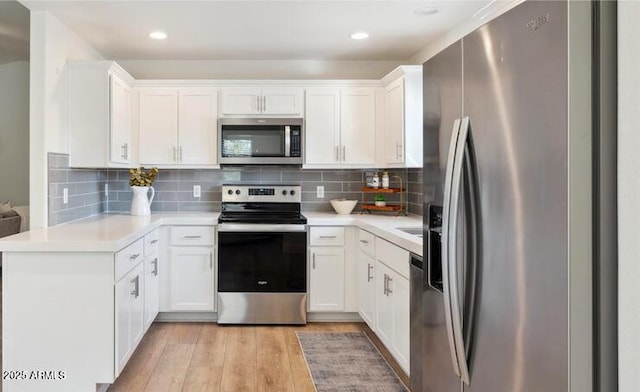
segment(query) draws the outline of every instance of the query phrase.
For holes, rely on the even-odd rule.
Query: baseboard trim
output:
[[[358,313],[346,312],[308,312],[307,317],[308,321],[315,322],[362,322],[363,320]]]
[[[154,321],[158,322],[217,322],[217,312],[160,312]],[[358,313],[354,312],[307,312],[307,322],[362,322],[363,320]]]

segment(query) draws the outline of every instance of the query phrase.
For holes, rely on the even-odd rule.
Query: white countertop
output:
[[[48,228],[36,229],[0,239],[0,251],[33,252],[115,252],[162,225],[217,225],[219,213],[162,213],[143,217],[120,214],[107,214]],[[303,212],[310,226],[357,226],[389,241],[414,253],[422,255],[422,238],[396,230],[400,227],[422,227],[422,216],[385,216],[369,214],[340,215],[332,213]]]
[[[356,226],[370,232],[375,235],[385,239],[411,252],[422,256],[423,252],[423,242],[422,238],[398,230],[398,228],[419,228],[423,226],[423,222],[422,217],[417,215],[403,216],[387,216],[371,214],[359,214],[341,215],[334,213],[325,213],[303,212],[303,214],[308,220],[307,224],[311,226],[334,226],[338,225],[347,226]]]

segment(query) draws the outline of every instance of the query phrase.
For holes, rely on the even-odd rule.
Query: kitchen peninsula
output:
[[[3,381],[4,391],[93,391],[99,383],[104,388],[115,380],[154,319],[191,321],[198,320],[216,321],[214,292],[207,291],[213,284],[217,266],[216,237],[217,213],[184,214],[155,214],[149,217],[137,217],[126,215],[104,215],[46,229],[36,229],[0,241],[0,250],[3,254],[3,368],[17,377]],[[342,310],[333,312],[309,312],[310,320],[360,320],[356,274],[359,231],[407,252],[422,254],[422,239],[397,229],[422,226],[421,216],[393,217],[366,215],[338,215],[330,213],[306,213],[309,231],[320,228],[345,228],[344,296]],[[212,295],[201,303],[191,302],[193,291],[176,293],[176,287],[187,290],[169,275],[176,274],[175,266],[170,266],[169,247],[183,251],[187,248],[206,249],[213,262],[211,270],[200,275],[201,285],[197,276],[190,277],[187,286],[198,295]],[[197,311],[172,311],[173,296],[190,300],[173,309],[201,308]],[[27,377],[32,370],[45,372],[41,379],[20,379],[24,371]],[[202,241],[202,244],[173,245],[178,241]],[[207,269],[209,261],[191,266]],[[183,270],[176,276],[189,277]],[[311,283],[311,301],[313,305],[313,287]],[[189,235],[194,229],[199,235]]]

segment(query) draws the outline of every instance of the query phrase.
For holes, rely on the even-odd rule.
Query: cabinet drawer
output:
[[[344,227],[310,227],[310,246],[344,246]]]
[[[135,266],[142,261],[144,253],[144,240],[141,238],[115,254],[115,280],[117,281]]]
[[[171,246],[211,246],[215,245],[215,228],[212,226],[174,226],[170,228],[170,242]]]
[[[410,267],[409,266],[409,253],[408,251],[380,238],[375,237],[375,253],[377,260],[383,263],[403,276],[408,279]]]
[[[144,250],[145,258],[157,252],[159,245],[159,230],[157,229],[147,234],[144,238]]]
[[[359,249],[370,256],[375,258],[375,236],[371,233],[364,230],[359,230],[358,241],[359,239]]]

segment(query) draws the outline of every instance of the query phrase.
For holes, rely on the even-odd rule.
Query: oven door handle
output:
[[[302,224],[248,224],[222,223],[218,225],[218,232],[306,232],[306,225]]]

